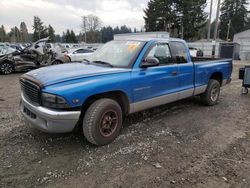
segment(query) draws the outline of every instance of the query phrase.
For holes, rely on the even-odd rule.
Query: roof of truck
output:
[[[138,41],[147,42],[151,41],[162,42],[176,41],[185,42],[184,40],[176,38],[171,38],[168,32],[147,32],[143,33],[136,33],[120,34],[114,35],[114,40],[129,40]]]

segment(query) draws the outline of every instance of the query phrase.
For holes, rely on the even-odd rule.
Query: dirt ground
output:
[[[97,147],[87,143],[82,134],[77,133],[54,135],[48,134],[32,129],[26,125],[19,111],[19,100],[20,93],[19,80],[20,74],[14,74],[6,76],[0,74],[0,187],[58,187],[62,188],[71,187],[137,187],[226,187],[250,187],[250,94],[246,96],[241,96],[241,82],[238,78],[238,69],[248,62],[235,62],[233,80],[231,84],[223,88],[219,105],[212,107],[201,106],[198,98],[185,100],[132,115],[126,118],[121,134],[115,142],[107,146]]]

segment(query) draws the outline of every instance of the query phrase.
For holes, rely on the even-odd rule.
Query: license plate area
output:
[[[29,109],[24,106],[23,108],[23,112],[28,116],[33,119],[36,119],[36,115],[29,110]]]

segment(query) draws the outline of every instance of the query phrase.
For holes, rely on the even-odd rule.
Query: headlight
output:
[[[42,93],[42,105],[45,107],[59,109],[64,109],[69,108],[69,106],[64,98],[59,96],[47,93]]]

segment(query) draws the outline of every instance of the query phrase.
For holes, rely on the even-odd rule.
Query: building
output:
[[[239,43],[240,45],[240,59],[243,60],[250,60],[250,29],[236,34],[234,36],[234,42]]]
[[[233,42],[240,43],[238,44],[245,43],[250,43],[250,29],[236,34],[235,33],[234,38]]]

